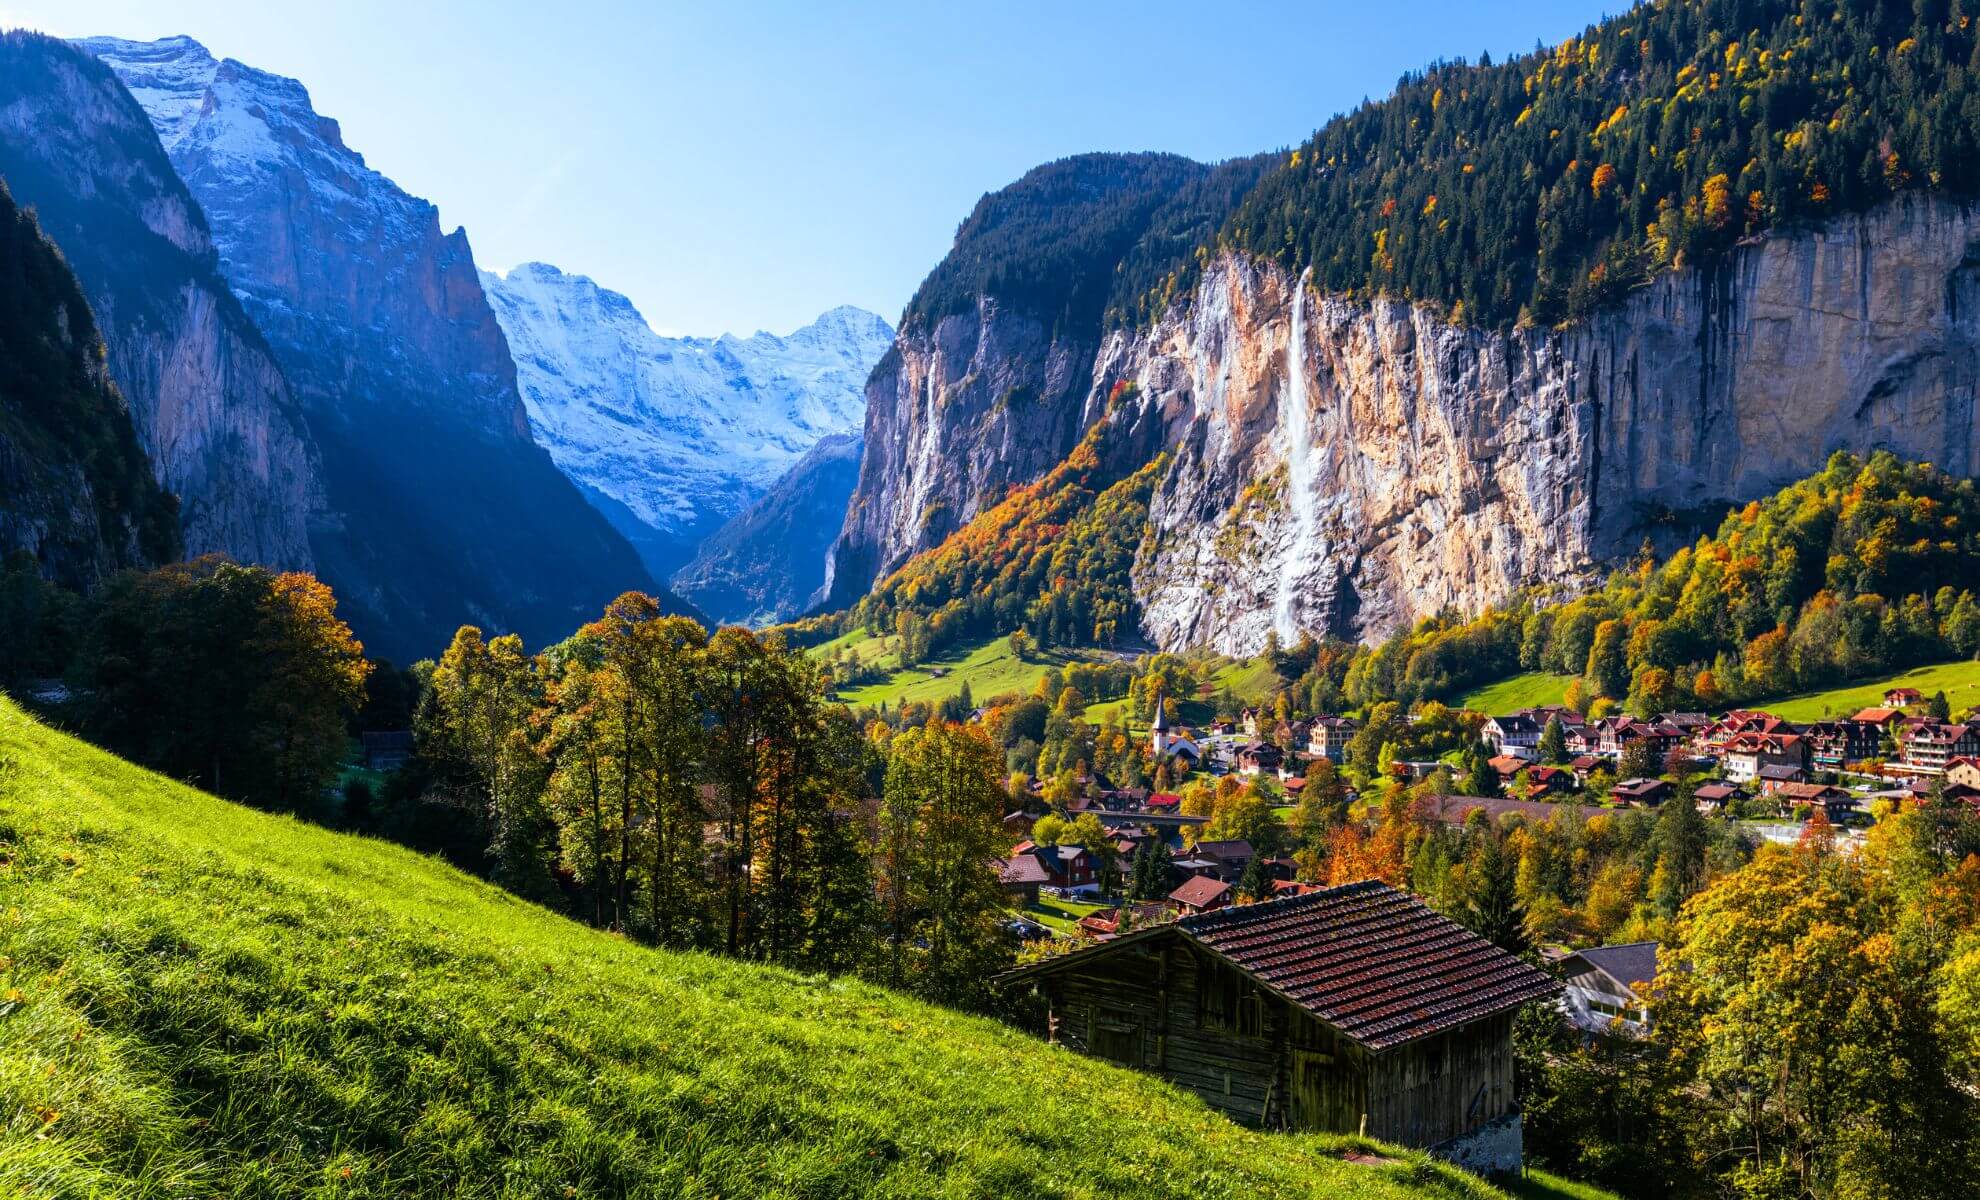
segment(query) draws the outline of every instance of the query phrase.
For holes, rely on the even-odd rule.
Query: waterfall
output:
[[[1295,617],[1293,603],[1297,569],[1316,533],[1312,431],[1304,364],[1304,331],[1309,269],[1296,282],[1286,356],[1286,382],[1281,394],[1279,424],[1285,447],[1286,485],[1293,518],[1293,537],[1282,560],[1274,607],[1274,627],[1287,644],[1296,640],[1302,632]]]

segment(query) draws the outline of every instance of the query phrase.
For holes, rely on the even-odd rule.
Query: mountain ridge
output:
[[[666,578],[692,557],[700,541],[760,497],[822,438],[858,430],[864,411],[863,384],[894,333],[882,318],[850,306],[837,306],[788,335],[665,336],[654,331],[629,298],[584,276],[536,261],[480,277],[511,347],[532,430],[562,471],[591,496],[607,497],[618,527],[628,534],[657,578]]]
[[[0,169],[20,203],[31,205],[84,286],[108,352],[108,361],[160,483],[179,496],[184,546],[189,555],[216,552],[283,570],[313,567],[307,524],[322,502],[320,462],[284,372],[222,275],[205,215],[178,175],[143,112],[109,69],[69,44],[32,33],[0,35]]]
[[[326,502],[309,529],[318,569],[347,605],[350,622],[374,652],[404,662],[433,653],[464,623],[547,642],[570,631],[621,591],[660,590],[629,545],[533,442],[507,342],[482,289],[465,230],[442,231],[434,205],[404,192],[345,144],[336,122],[316,112],[302,83],[212,55],[190,37],[147,43],[99,37],[77,43],[115,69],[149,115],[174,165],[206,214],[225,276],[286,372],[322,458]]]

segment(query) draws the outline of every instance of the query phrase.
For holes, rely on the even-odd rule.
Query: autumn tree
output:
[[[989,860],[998,852],[1002,793],[998,785],[999,755],[977,727],[936,722],[898,734],[890,743],[881,818],[880,909],[887,928],[887,977],[890,983],[948,1003],[974,1003],[984,980],[1007,961],[1010,952],[996,921],[1004,901]]]

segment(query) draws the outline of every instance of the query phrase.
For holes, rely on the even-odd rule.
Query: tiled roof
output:
[[[1476,934],[1431,911],[1419,899],[1377,881],[1365,881],[1313,893],[1183,918],[1176,928],[1345,1035],[1376,1051],[1440,1033],[1557,993],[1557,982]]]
[[[1170,893],[1170,899],[1190,907],[1200,908],[1215,902],[1230,891],[1230,885],[1211,876],[1198,876],[1190,879]]]
[[[1573,955],[1608,974],[1612,978],[1633,989],[1636,984],[1653,981],[1657,973],[1657,956],[1658,944],[1654,942],[1638,942],[1582,950]]]
[[[1002,863],[999,874],[1001,882],[1005,884],[1044,884],[1050,882],[1050,876],[1040,862],[1031,854],[1019,854]]]

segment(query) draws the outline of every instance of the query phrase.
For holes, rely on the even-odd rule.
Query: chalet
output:
[[[1962,756],[1949,761],[1946,768],[1945,775],[1949,785],[1980,789],[1980,757]]]
[[[1671,785],[1662,779],[1648,778],[1632,778],[1617,782],[1611,792],[1611,797],[1616,803],[1644,806],[1657,806],[1671,795]]]
[[[1579,785],[1585,785],[1595,771],[1609,766],[1608,761],[1594,754],[1581,754],[1570,761],[1569,768]]]
[[[1359,728],[1359,723],[1352,718],[1329,716],[1322,716],[1313,721],[1307,735],[1307,746],[1309,753],[1340,765],[1345,759],[1348,745]]]
[[[1170,865],[1172,874],[1180,876],[1185,879],[1202,877],[1221,880],[1224,866],[1219,860],[1191,853],[1184,857],[1172,859]]]
[[[384,772],[397,770],[411,758],[414,748],[414,735],[409,731],[367,731],[360,734],[363,762],[367,769]]]
[[[1532,758],[1545,725],[1524,711],[1504,716],[1494,717],[1486,721],[1480,732],[1481,739],[1492,748],[1495,754]]]
[[[1029,837],[1036,820],[1034,815],[1021,809],[1007,814],[1002,818],[1001,826],[1008,835],[1017,838]]]
[[[1039,858],[1030,854],[1015,854],[1007,859],[992,859],[992,865],[998,872],[1000,885],[1005,892],[1025,905],[1035,904],[1038,900],[1040,887],[1050,881],[1050,876]]]
[[[1151,901],[1102,910],[1089,914],[1078,921],[1076,926],[1080,934],[1102,942],[1133,930],[1168,921],[1174,917],[1174,910],[1167,902]]]
[[[1824,720],[1813,723],[1803,730],[1803,735],[1808,739],[1812,766],[1817,769],[1834,771],[1843,769],[1849,764],[1873,757],[1878,753],[1882,735],[1881,727],[1852,720]]]
[[[1657,942],[1640,942],[1585,950],[1567,955],[1558,965],[1565,982],[1565,1008],[1570,1022],[1584,1031],[1597,1034],[1621,1033],[1638,1038],[1650,1032],[1651,1020],[1647,1006],[1649,986],[1657,974]]]
[[[1954,758],[1980,756],[1980,724],[1966,724],[1929,721],[1901,726],[1897,731],[1901,751],[1903,768],[1917,774],[1944,774]]]
[[[1232,901],[1232,884],[1209,875],[1198,875],[1190,878],[1169,894],[1169,901],[1185,912],[1193,914],[1207,913],[1226,906]]]
[[[1694,743],[1702,752],[1711,757],[1723,757],[1727,745],[1742,734],[1793,733],[1793,727],[1786,721],[1767,713],[1754,710],[1732,710],[1702,735],[1702,744]]]
[[[1181,798],[1178,793],[1157,793],[1149,794],[1145,806],[1146,810],[1152,812],[1174,812],[1179,811]]]
[[[1007,866],[1025,858],[1033,859],[1044,876],[1037,884],[1069,891],[1081,892],[1098,890],[1098,859],[1085,848],[1074,846],[1037,846],[1026,840],[1014,847],[1008,859],[1004,860]],[[1030,868],[1021,868],[1027,876]]]
[[[1541,796],[1573,792],[1578,785],[1575,775],[1569,768],[1536,764],[1528,769],[1528,780],[1533,789],[1531,796]]]
[[[1802,806],[1821,806],[1827,819],[1833,824],[1840,825],[1856,813],[1856,798],[1844,789],[1835,786],[1810,783],[1791,783],[1782,785],[1769,793],[1787,812]]]
[[[1219,865],[1214,874],[1228,882],[1237,882],[1255,854],[1252,844],[1242,839],[1198,841],[1193,848],[1193,857],[1200,860],[1209,860]]]
[[[1790,764],[1770,764],[1759,766],[1755,780],[1762,794],[1767,794],[1785,785],[1806,783],[1809,774],[1801,767]]]
[[[1414,897],[1374,880],[1266,902],[1202,913],[1023,967],[1002,977],[1003,984],[1034,984],[1048,999],[1052,1037],[1090,1055],[1159,1074],[1237,1120],[1253,1125],[1366,1135],[1438,1153],[1476,1171],[1515,1171],[1521,1166],[1521,1121],[1514,1091],[1511,1033],[1514,1016],[1524,1005],[1560,995],[1551,978],[1431,910]]]
[[[1599,736],[1594,724],[1578,723],[1571,725],[1564,725],[1564,742],[1567,753],[1573,757],[1591,756],[1595,753]]]
[[[1744,798],[1746,794],[1743,789],[1736,784],[1719,781],[1699,785],[1694,791],[1694,798],[1700,811],[1709,814],[1723,810],[1726,806]]]
[[[1760,767],[1768,765],[1791,765],[1805,769],[1807,761],[1807,741],[1798,734],[1775,732],[1749,731],[1738,734],[1726,742],[1723,750],[1724,776],[1735,782],[1749,782],[1758,779]]]
[[[1848,719],[1853,723],[1871,727],[1875,729],[1879,738],[1893,734],[1896,729],[1904,723],[1905,715],[1901,709],[1885,706],[1863,708]]]
[[[1695,712],[1674,712],[1663,714],[1658,720],[1675,728],[1689,742],[1706,733],[1714,723],[1707,714]]]
[[[1688,740],[1675,726],[1623,716],[1604,719],[1596,723],[1596,753],[1617,757],[1634,744],[1644,741],[1648,744],[1655,759],[1660,762],[1673,749]]]
[[[1503,783],[1510,783],[1521,771],[1529,768],[1529,760],[1508,754],[1500,754],[1487,759],[1487,766],[1497,774]]]
[[[1249,740],[1255,741],[1259,738],[1261,722],[1266,716],[1259,708],[1245,707],[1240,714],[1239,725],[1244,736]]]
[[[1251,741],[1238,751],[1237,762],[1240,776],[1253,777],[1263,774],[1276,774],[1283,762],[1283,754],[1277,746],[1269,742]]]
[[[1926,698],[1919,689],[1907,687],[1894,687],[1886,690],[1883,696],[1883,703],[1885,707],[1893,709],[1902,709],[1921,702]]]

